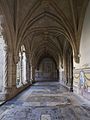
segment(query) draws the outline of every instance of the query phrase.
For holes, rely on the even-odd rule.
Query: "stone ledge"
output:
[[[13,98],[19,94],[20,93],[31,85],[32,84],[27,84],[18,88],[14,87],[14,89],[13,87],[11,91],[13,92],[8,93],[6,99],[7,100],[9,100]]]
[[[31,85],[32,84],[27,84],[23,86],[19,87],[21,88],[16,88],[14,85],[12,88],[8,88],[8,93],[1,92],[0,95],[0,101],[1,105],[7,101],[13,98],[19,94],[20,93]]]

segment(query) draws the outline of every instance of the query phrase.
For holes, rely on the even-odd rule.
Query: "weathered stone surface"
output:
[[[69,93],[67,89],[58,83],[52,82],[54,83],[49,83],[44,82],[46,83],[41,84],[43,83],[34,84],[30,89],[28,89],[24,92],[23,92],[18,96],[12,100],[7,102],[7,103],[0,107],[0,120],[89,120],[90,116],[90,107],[89,104],[87,108],[87,105],[84,103],[82,101],[80,105],[80,99],[74,97],[76,96],[70,93]],[[62,91],[59,95],[57,89],[60,91],[60,90]],[[39,90],[40,88],[40,92],[37,93],[36,91]],[[48,95],[47,88],[50,92]],[[53,93],[52,89],[53,87],[54,91]],[[43,99],[42,100],[43,95],[44,97]],[[44,92],[44,93],[41,92],[45,91]],[[47,91],[47,95],[46,93]],[[45,95],[46,97],[45,99]],[[36,102],[37,101],[39,102]]]
[[[41,115],[41,120],[51,120],[51,119],[50,115],[46,114],[47,115]]]

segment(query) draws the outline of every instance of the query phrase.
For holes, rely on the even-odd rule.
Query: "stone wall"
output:
[[[80,46],[80,63],[78,64],[77,65],[74,61],[74,69],[75,67],[74,72],[74,93],[75,91],[78,95],[79,94],[84,97],[90,100],[90,3],[89,1],[88,7],[86,11],[86,13],[84,21],[82,33],[81,37]]]
[[[86,68],[88,69],[80,69],[74,70],[74,78],[73,82],[74,86],[74,92],[84,97],[89,100],[90,100],[90,68]]]

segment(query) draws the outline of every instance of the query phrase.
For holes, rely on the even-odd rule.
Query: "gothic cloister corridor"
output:
[[[90,0],[0,0],[0,120],[61,120],[90,120]]]
[[[89,120],[90,118],[90,104],[85,101],[84,101],[77,96],[76,96],[72,93],[70,93],[68,89],[60,84],[59,82],[37,82],[13,99],[5,103],[0,109],[0,120]]]

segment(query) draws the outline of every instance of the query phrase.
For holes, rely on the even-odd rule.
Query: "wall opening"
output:
[[[26,53],[24,45],[22,45],[20,49],[18,59],[19,57],[17,65],[17,70],[16,83],[17,88],[18,87],[27,83],[26,76]]]
[[[5,92],[3,91],[6,83],[5,79],[6,81],[6,73],[5,75],[6,71],[5,72],[6,69],[6,56],[7,50],[7,46],[3,37],[2,33],[3,29],[1,23],[2,25],[2,21],[3,17],[4,16],[0,15],[0,92]],[[0,99],[1,99],[1,98],[0,97]]]
[[[40,62],[38,66],[37,70],[35,70],[35,80],[38,81],[57,81],[58,80],[58,76],[59,72],[58,73],[57,67],[55,63],[51,58],[47,57],[48,58],[43,58]]]

